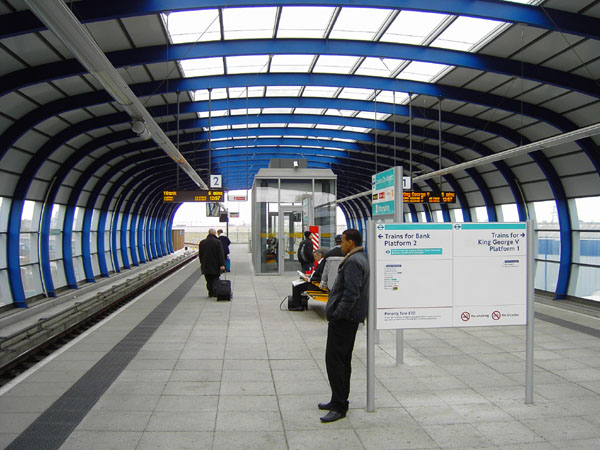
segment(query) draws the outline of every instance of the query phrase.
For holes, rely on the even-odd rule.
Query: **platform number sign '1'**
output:
[[[214,175],[210,175],[210,187],[213,188],[221,188],[222,186],[222,175],[216,175],[212,174]]]

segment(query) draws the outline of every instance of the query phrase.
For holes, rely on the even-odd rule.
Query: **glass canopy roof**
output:
[[[508,25],[503,22],[477,18],[415,11],[375,8],[312,6],[282,6],[276,7],[249,7],[209,9],[163,14],[163,21],[171,43],[194,43],[200,45],[204,42],[256,39],[334,39],[391,43],[473,52],[480,48]],[[256,74],[277,73],[353,75],[433,83],[454,67],[423,61],[355,55],[274,53],[264,54],[182,59],[179,64],[184,77],[201,77],[242,74]],[[211,100],[279,97],[324,98],[401,104],[407,104],[409,93],[386,90],[312,85],[288,85],[284,86],[240,86],[212,89]],[[355,117],[360,119],[385,120],[391,115],[355,109],[274,107],[239,109],[239,105],[230,111],[219,109],[211,111],[212,117],[270,114],[290,115],[290,122],[249,124],[249,127],[271,128],[276,127],[333,129],[364,133],[371,132],[371,127],[334,125],[326,120],[321,123],[294,122],[292,118],[298,115]],[[190,92],[193,101],[207,101],[210,96],[207,89]],[[212,124],[212,129],[241,128],[239,124]],[[539,0],[522,0],[517,3],[538,4]],[[198,118],[208,118],[208,111],[198,112]]]

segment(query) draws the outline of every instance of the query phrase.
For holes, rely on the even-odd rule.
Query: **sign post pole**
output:
[[[403,178],[403,167],[397,166],[395,173],[396,178],[395,185],[395,202],[396,206],[394,209],[394,223],[404,223],[403,206],[403,185],[404,187]],[[403,364],[403,329],[396,329],[396,364]]]
[[[535,275],[534,258],[534,252],[533,225],[531,220],[527,220],[527,310],[526,341],[526,369],[525,392],[525,404],[533,404],[533,383],[534,349],[534,279]]]
[[[375,306],[376,284],[375,270],[376,264],[376,255],[375,228],[373,220],[367,220],[367,233],[370,244],[370,249],[368,257],[370,274],[369,281],[369,300],[367,320],[367,412],[375,412],[374,392],[375,364],[374,365],[375,351],[375,327],[376,311]]]

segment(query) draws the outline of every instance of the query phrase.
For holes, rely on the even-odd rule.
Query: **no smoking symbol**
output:
[[[495,320],[499,320],[501,318],[501,314],[500,311],[494,311],[492,314],[492,319]]]
[[[463,312],[461,315],[461,320],[466,322],[467,321],[469,320],[471,316],[469,312]]]

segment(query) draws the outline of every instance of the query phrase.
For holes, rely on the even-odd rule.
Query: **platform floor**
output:
[[[574,308],[570,312],[543,300],[536,304],[534,405],[525,405],[525,330],[524,326],[405,331],[404,365],[395,364],[395,332],[381,332],[376,352],[375,413],[366,412],[366,329],[360,327],[354,354],[349,416],[333,424],[320,424],[316,403],[330,399],[324,364],[326,329],[323,304],[315,303],[307,312],[290,312],[279,309],[283,297],[291,293],[290,277],[253,276],[247,246],[233,245],[232,254],[233,302],[218,302],[207,297],[205,284],[193,262],[0,390],[0,448],[126,449],[315,449],[435,449],[568,450],[600,448],[600,320],[592,313]]]

